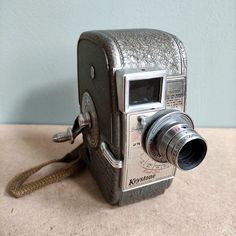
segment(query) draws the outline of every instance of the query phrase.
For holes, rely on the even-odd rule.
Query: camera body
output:
[[[78,80],[80,107],[83,114],[89,114],[91,122],[90,127],[83,130],[83,138],[87,152],[86,162],[90,170],[107,201],[112,204],[124,205],[162,194],[171,184],[176,172],[176,167],[182,166],[180,160],[175,161],[170,158],[163,158],[163,155],[171,156],[179,154],[187,138],[196,139],[196,133],[188,134],[183,129],[193,130],[193,124],[190,118],[184,115],[186,95],[186,53],[180,40],[173,35],[162,31],[151,29],[130,29],[126,30],[109,30],[84,32],[80,37],[78,44]],[[187,134],[179,141],[172,142],[180,131]],[[202,138],[198,136],[201,148],[206,148],[202,143]],[[167,127],[167,120],[175,129]],[[179,123],[172,120],[174,115]],[[156,144],[160,148],[154,148]],[[184,150],[186,154],[190,150]],[[159,132],[159,136],[154,135]],[[174,138],[170,139],[171,134]],[[180,169],[189,169],[184,167]]]

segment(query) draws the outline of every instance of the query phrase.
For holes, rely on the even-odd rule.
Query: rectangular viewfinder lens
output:
[[[161,102],[161,98],[162,88],[163,77],[159,77],[159,78],[146,79],[142,80],[136,80],[130,81],[129,96],[129,104],[132,105],[136,105],[148,103],[157,102]]]

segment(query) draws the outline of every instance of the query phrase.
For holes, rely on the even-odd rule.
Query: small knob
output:
[[[82,113],[78,115],[75,120],[72,128],[67,128],[67,131],[63,132],[59,132],[54,135],[53,136],[52,140],[55,142],[61,142],[70,141],[71,145],[72,144],[74,143],[74,139],[80,134],[85,127],[89,127],[90,129],[91,125],[90,117],[89,113],[82,114]]]

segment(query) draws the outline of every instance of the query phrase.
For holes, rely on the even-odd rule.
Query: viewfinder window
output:
[[[162,88],[163,77],[159,77],[161,78],[156,78],[140,80],[132,80],[128,83],[130,83],[129,96],[129,105],[138,105],[147,103],[160,102],[161,102],[161,98]]]

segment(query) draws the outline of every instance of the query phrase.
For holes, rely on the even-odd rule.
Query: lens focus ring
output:
[[[186,114],[177,110],[169,109],[171,110],[163,110],[158,112],[154,115],[152,120],[152,124],[148,126],[148,131],[145,132],[144,142],[145,150],[150,157],[159,162],[168,162],[183,170],[188,170],[193,168],[200,164],[204,158],[206,154],[207,147],[205,141],[193,128],[193,123],[190,117]]]
[[[173,137],[175,137],[178,133],[186,131],[186,129],[190,129],[192,127],[186,124],[175,123],[174,125],[170,124],[169,126],[168,124],[168,129],[163,129],[163,131],[157,136],[157,140],[156,145],[157,143],[158,148],[159,151],[162,156],[166,156],[167,154],[167,149],[169,145],[171,139],[172,141]],[[159,143],[162,145],[158,145]]]

